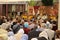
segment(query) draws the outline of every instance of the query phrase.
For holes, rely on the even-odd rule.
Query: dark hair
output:
[[[44,37],[39,37],[36,39],[41,40],[48,40]]]
[[[20,23],[21,21],[22,20],[18,19],[17,22]]]
[[[20,17],[23,13],[24,12],[20,12]]]
[[[27,22],[27,20],[23,20],[26,22]]]

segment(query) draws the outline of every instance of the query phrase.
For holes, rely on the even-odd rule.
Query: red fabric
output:
[[[40,7],[38,6],[34,6],[34,9],[38,9]]]
[[[58,14],[58,10],[55,9],[54,12],[56,14]]]
[[[25,34],[29,34],[28,33],[30,30],[31,29],[25,28],[24,29]]]
[[[54,10],[51,11],[53,15],[57,15],[58,13],[58,11],[54,9]]]

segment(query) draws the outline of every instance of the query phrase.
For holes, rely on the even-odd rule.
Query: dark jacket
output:
[[[17,24],[13,26],[13,31],[15,35],[19,30],[21,28],[22,28],[20,24]]]
[[[41,33],[41,31],[36,31],[35,29],[31,31],[28,33],[28,40],[31,40],[31,38],[34,38],[39,36],[39,33]]]

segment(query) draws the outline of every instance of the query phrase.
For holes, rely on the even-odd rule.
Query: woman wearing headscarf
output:
[[[27,34],[23,34],[22,38],[20,39],[23,40],[28,40],[28,35]]]
[[[39,37],[43,37],[47,39],[48,40],[55,40],[55,32],[53,30],[49,29],[46,29],[40,33],[39,36]]]
[[[15,40],[21,40],[22,37],[24,33],[24,31],[25,30],[21,29],[17,32],[18,33],[13,36],[17,39]]]

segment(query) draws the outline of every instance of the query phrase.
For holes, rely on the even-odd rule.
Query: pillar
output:
[[[0,17],[2,14],[2,4],[0,4]]]
[[[26,3],[25,6],[25,11],[27,11],[28,5],[28,3]]]
[[[58,30],[60,30],[60,0],[59,1],[59,6],[58,17]]]
[[[6,4],[6,16],[8,16],[8,4]]]

